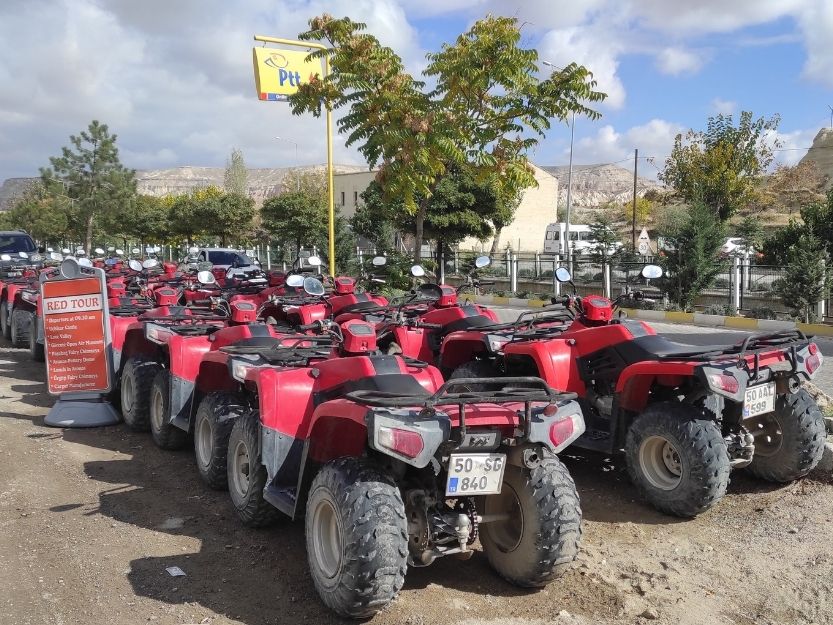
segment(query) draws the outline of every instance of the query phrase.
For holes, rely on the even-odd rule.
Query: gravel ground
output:
[[[321,606],[307,571],[302,525],[286,522],[267,530],[246,530],[235,520],[225,493],[204,489],[196,475],[191,452],[169,453],[156,449],[149,436],[129,432],[123,425],[93,430],[62,430],[43,427],[42,418],[53,401],[45,392],[42,366],[29,362],[27,353],[0,347],[0,620],[3,625],[215,624],[260,625],[341,622]],[[829,545],[833,508],[833,445],[829,445],[822,466],[803,482],[782,486],[759,482],[737,471],[725,500],[696,520],[684,521],[659,514],[638,499],[617,459],[571,453],[565,460],[578,485],[584,513],[583,552],[575,569],[542,591],[526,591],[509,586],[491,572],[481,552],[466,562],[448,558],[424,569],[410,569],[401,597],[371,621],[374,625],[451,623],[504,625],[641,623],[696,624],[825,624],[833,622],[833,548]],[[171,578],[165,568],[178,565],[187,576]]]

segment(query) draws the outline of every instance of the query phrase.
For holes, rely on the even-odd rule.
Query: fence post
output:
[[[825,318],[826,314],[826,298],[827,294],[823,290],[820,301],[817,304],[817,317],[819,322],[823,322]],[[827,284],[826,273],[827,273],[826,268],[823,268],[822,284]]]
[[[518,262],[516,253],[511,253],[509,266],[510,268],[510,290],[513,294],[517,294],[517,278]]]
[[[540,253],[536,251],[535,256],[535,279],[539,278],[541,274]]]
[[[602,265],[603,282],[604,290],[604,294],[608,299],[612,298],[611,271],[611,267],[610,263],[605,260]]]
[[[506,277],[511,279],[511,263],[512,253],[508,247],[505,252],[506,273]]]
[[[733,298],[732,307],[735,314],[738,314],[741,306],[741,262],[739,257],[735,257],[733,267]]]
[[[445,250],[440,248],[438,255],[439,266],[438,270],[439,284],[445,284]]]
[[[358,263],[360,267],[363,267],[363,252],[361,248],[357,248],[357,253]]]
[[[561,292],[561,286],[560,282],[556,279],[556,271],[558,268],[558,262],[557,257],[554,257],[552,263],[552,272],[553,292],[554,296],[560,296]]]
[[[459,250],[454,248],[453,253],[453,271],[455,275],[459,274]]]
[[[266,247],[266,258],[267,270],[271,270],[271,245],[267,244]]]

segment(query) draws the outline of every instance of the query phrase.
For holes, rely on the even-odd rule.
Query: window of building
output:
[[[354,204],[358,205],[358,192],[356,191],[354,191]]]
[[[345,193],[343,190],[341,193],[341,206],[344,206],[345,204]]]

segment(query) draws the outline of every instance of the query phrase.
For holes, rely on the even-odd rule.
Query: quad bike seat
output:
[[[631,341],[627,341],[616,346],[616,349],[627,364],[631,364],[644,361],[654,361],[658,360],[696,358],[708,353],[723,352],[731,349],[731,345],[694,345],[678,343],[657,335],[648,335],[635,338]]]
[[[371,311],[376,311],[382,308],[377,302],[371,301],[367,301],[363,302],[358,302],[350,304],[338,310],[339,314],[350,313],[361,313]]]
[[[314,401],[316,405],[332,399],[336,399],[354,391],[371,391],[375,393],[389,394],[399,396],[406,396],[427,397],[431,395],[412,375],[399,373],[390,373],[392,374],[375,375],[348,381],[315,394]]]
[[[495,321],[485,316],[477,315],[456,320],[443,326],[439,333],[443,336],[457,331],[488,327],[496,325]]]

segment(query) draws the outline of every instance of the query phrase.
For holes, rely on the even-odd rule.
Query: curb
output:
[[[690,313],[622,308],[627,317],[652,321],[714,327],[725,327],[730,329],[772,331],[797,329],[810,336],[818,336],[833,337],[833,325],[819,324],[807,324],[790,321],[772,320],[765,320],[698,313]],[[525,308],[538,308],[549,305],[549,301],[534,299],[525,299],[491,296],[467,296],[465,300],[487,305],[496,305],[513,306]]]

